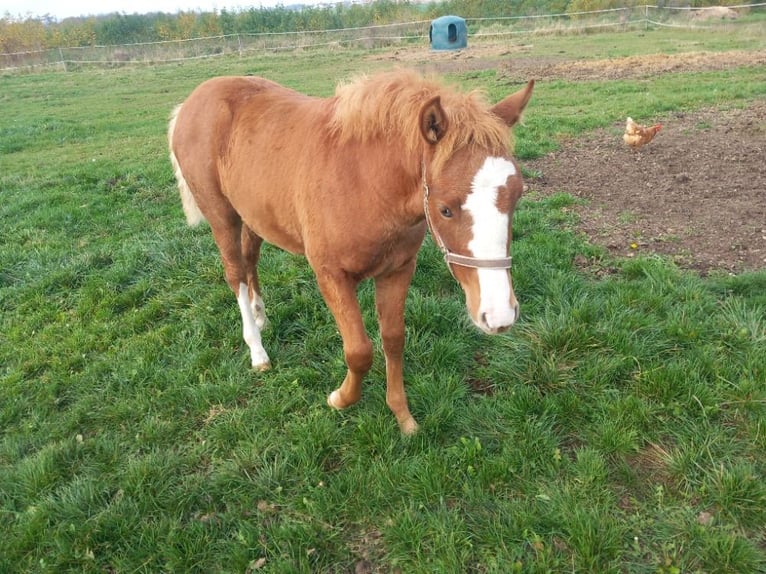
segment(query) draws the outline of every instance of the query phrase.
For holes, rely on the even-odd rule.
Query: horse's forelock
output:
[[[419,128],[418,120],[421,108],[427,100],[439,95],[450,126],[445,136],[437,145],[433,159],[433,169],[439,170],[455,151],[467,145],[471,145],[495,151],[509,150],[511,146],[511,136],[509,128],[490,111],[490,107],[483,93],[479,91],[463,93],[448,87],[437,80],[423,77],[410,70],[399,70],[371,76],[362,76],[349,83],[341,84],[337,87],[331,129],[343,141],[356,140],[365,141],[381,136],[389,138],[399,137],[406,153],[412,154],[420,152],[424,144]]]
[[[477,91],[466,93],[452,92],[442,99],[443,104],[450,125],[454,129],[448,129],[441,146],[437,146],[434,162],[434,169],[440,169],[444,164],[457,150],[467,146],[474,146],[479,149],[488,150],[493,154],[512,151],[512,137],[511,130],[492,112],[483,92]]]

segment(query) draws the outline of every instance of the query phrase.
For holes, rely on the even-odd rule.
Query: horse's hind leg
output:
[[[241,315],[243,328],[243,337],[250,350],[252,367],[257,370],[267,370],[270,366],[270,360],[262,344],[261,335],[261,329],[252,308],[248,284],[250,272],[246,270],[246,263],[247,259],[242,239],[246,229],[239,216],[230,205],[222,206],[206,215],[222,258],[226,280],[236,297]],[[248,243],[248,249],[253,247]]]
[[[241,245],[243,261],[245,271],[251,310],[258,328],[262,330],[267,326],[268,322],[265,311],[265,306],[261,294],[257,267],[259,259],[261,246],[264,240],[243,224],[241,235]]]

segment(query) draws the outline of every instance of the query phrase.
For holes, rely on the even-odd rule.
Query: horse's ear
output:
[[[432,144],[436,144],[443,136],[446,132],[448,125],[446,114],[442,108],[439,96],[435,96],[424,105],[420,113],[420,126],[421,132],[425,140]]]
[[[510,95],[491,108],[491,111],[498,116],[510,127],[517,123],[521,116],[524,109],[531,97],[534,84],[534,80],[530,80],[526,86],[520,90]]]

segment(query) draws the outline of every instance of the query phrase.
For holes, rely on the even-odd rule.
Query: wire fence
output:
[[[0,71],[55,69],[65,71],[85,66],[116,66],[167,63],[235,55],[248,56],[254,53],[319,49],[336,50],[352,48],[368,50],[409,45],[428,45],[431,20],[353,28],[279,33],[240,33],[182,40],[117,45],[70,47],[0,54]],[[766,3],[703,8],[654,6],[647,5],[571,13],[466,19],[469,42],[534,34],[570,34],[612,29],[617,30],[657,27],[700,29],[731,25],[754,14],[766,15]]]

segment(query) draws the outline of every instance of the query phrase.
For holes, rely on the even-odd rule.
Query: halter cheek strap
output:
[[[450,271],[452,274],[451,264],[459,265],[464,267],[488,269],[507,269],[511,268],[512,262],[512,257],[492,258],[493,259],[480,258],[453,253],[447,248],[432,222],[429,211],[428,201],[430,194],[430,190],[426,179],[425,162],[424,160],[423,168],[424,210],[427,225],[439,249],[442,253]]]

